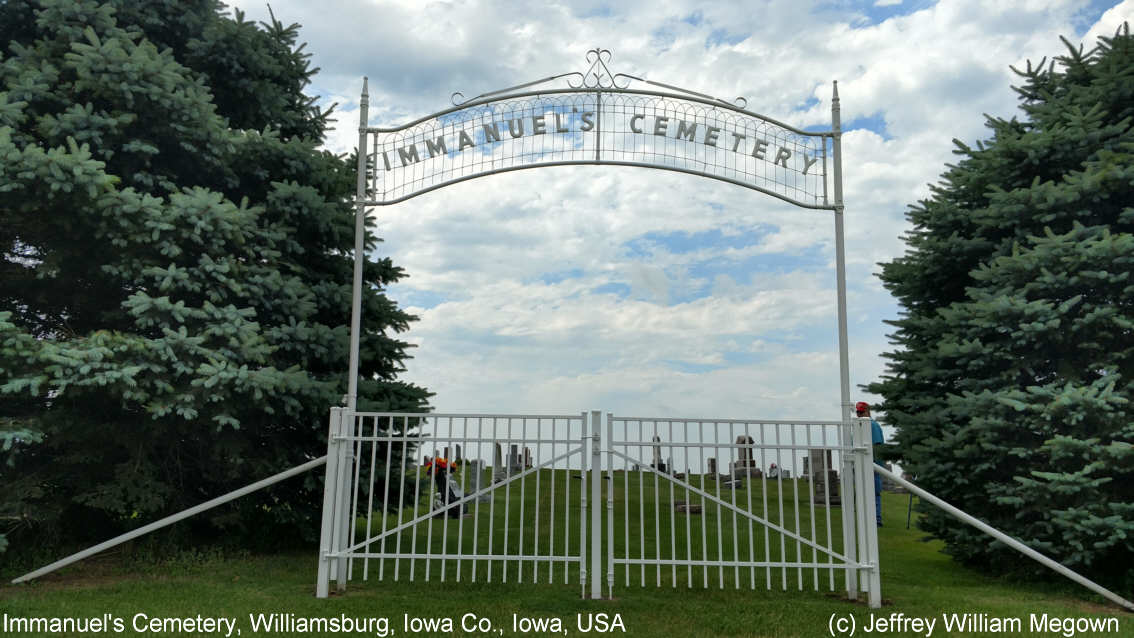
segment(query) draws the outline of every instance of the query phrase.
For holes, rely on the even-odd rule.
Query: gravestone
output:
[[[754,441],[752,437],[747,435],[739,435],[735,442],[738,446],[738,455],[739,457],[734,469],[734,477],[739,478],[742,476],[758,476],[762,474],[760,471],[754,456]]]
[[[653,443],[652,448],[652,457],[651,467],[661,473],[668,473],[668,464],[662,460],[660,441],[661,441],[660,437],[656,434],[652,438]]]
[[[832,454],[831,450],[822,450],[815,449],[809,450],[809,454],[804,460],[804,470],[809,474],[818,475],[825,471],[833,468],[832,458]]]
[[[833,465],[831,450],[810,450],[808,457],[804,459],[811,475],[812,502],[818,505],[825,505],[828,501],[832,505],[841,505],[838,474]]]
[[[455,444],[455,455],[453,460],[458,463],[462,461],[462,449],[460,444]]]
[[[502,448],[500,442],[495,442],[494,445],[493,482],[501,482],[507,478],[506,468],[504,466]]]
[[[738,447],[738,459],[735,463],[731,465],[730,474],[733,478],[752,477],[761,477],[763,473],[758,466],[754,454],[754,441],[751,436],[745,435],[738,435],[735,442]]]
[[[508,459],[508,465],[507,470],[510,475],[513,475],[523,470],[522,461],[517,444],[511,444]]]
[[[717,461],[715,457],[709,457],[707,460],[707,475],[715,480],[718,476],[717,469]]]
[[[529,447],[525,447],[523,455],[523,469],[530,469],[532,466],[532,458],[531,451]]]
[[[467,494],[473,494],[483,489],[482,481],[484,468],[480,459],[468,460],[465,467],[466,475],[466,481],[468,485]],[[476,500],[482,503],[488,503],[493,499],[490,492],[482,495],[478,496]]]
[[[691,504],[681,500],[676,500],[673,502],[675,511],[680,513],[695,514],[702,514],[703,506],[699,504]]]

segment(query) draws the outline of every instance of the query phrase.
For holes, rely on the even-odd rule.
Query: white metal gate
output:
[[[604,578],[610,596],[616,586],[729,587],[830,590],[845,589],[850,598],[867,591],[872,607],[880,604],[869,419],[841,422],[618,417],[596,411],[574,415],[523,415],[352,413],[344,407],[331,410],[317,596],[327,596],[331,579],[343,590],[349,578],[466,580],[579,583],[584,597],[601,598]]]
[[[878,546],[856,553],[856,531],[875,539],[873,526],[859,527],[855,511],[873,524],[873,513],[844,505],[868,502],[873,507],[872,478],[866,500],[858,498],[857,463],[870,462],[870,449],[842,436],[844,429],[860,427],[856,422],[845,428],[840,422],[617,417],[608,413],[605,432],[608,477],[607,574],[610,596],[616,586],[757,587],[758,580],[765,588],[835,590],[837,582],[853,593],[855,571],[877,577],[876,560],[856,561],[855,555],[876,556]],[[867,579],[862,589],[876,592]]]
[[[590,455],[583,452],[590,433],[586,415],[530,415],[351,413],[347,408],[331,408],[317,596],[326,597],[332,579],[343,589],[350,578],[402,579],[581,583],[586,586],[587,506]]]

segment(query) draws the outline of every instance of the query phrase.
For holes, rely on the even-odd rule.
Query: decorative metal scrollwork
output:
[[[501,95],[563,79],[571,89],[584,90],[625,90],[635,81],[657,86],[743,109],[747,108],[747,100],[739,96],[731,102],[718,98],[679,87],[628,74],[611,72],[608,65],[612,57],[611,50],[596,48],[587,52],[586,59],[591,65],[586,72],[568,72],[544,78],[503,89],[480,94],[475,97],[466,99],[462,92],[454,92],[450,98],[453,105],[457,107],[496,95]]]
[[[586,59],[592,66],[584,73],[570,73],[567,82],[571,88],[593,88],[610,89],[614,88],[623,89],[627,88],[633,78],[624,74],[613,74],[607,65],[612,56],[611,50],[596,48],[587,52]]]

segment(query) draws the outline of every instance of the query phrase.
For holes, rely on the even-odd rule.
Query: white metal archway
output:
[[[369,97],[365,81],[360,103],[356,228],[349,375],[345,421],[356,423],[365,216],[367,207],[392,205],[452,184],[504,172],[563,165],[611,165],[660,169],[698,175],[754,190],[803,208],[833,212],[835,228],[841,419],[838,446],[842,451],[854,450],[847,333],[840,106],[836,83],[833,88],[831,130],[805,131],[748,110],[742,97],[733,102],[635,76],[609,71],[610,51],[596,48],[587,53],[588,71],[564,73],[464,100],[460,92],[451,96],[454,106],[393,129],[368,126]],[[848,563],[860,566],[859,578],[847,568],[844,581],[848,597],[857,598],[859,588],[869,593],[872,605],[880,604],[876,529],[860,521],[873,519],[874,498],[855,498],[861,516],[845,503],[841,512],[844,555]],[[334,531],[347,529],[344,499],[349,487],[328,462],[319,593],[324,596],[331,572],[342,572],[338,565],[347,546],[334,542]],[[840,454],[840,492],[847,497],[857,493],[853,454]],[[602,595],[595,577],[591,596]],[[333,431],[333,436],[348,437],[350,433]]]

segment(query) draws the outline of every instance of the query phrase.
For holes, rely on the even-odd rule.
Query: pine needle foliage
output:
[[[319,150],[331,114],[303,92],[315,72],[298,41],[299,25],[251,23],[214,0],[10,0],[0,3],[0,312],[0,530],[13,552],[29,542],[66,544],[100,540],[325,454],[328,410],[345,393],[353,258],[353,160]],[[381,292],[405,274],[385,258],[365,266],[360,409],[425,410],[428,391],[397,379],[410,346],[396,337],[414,320]],[[243,499],[182,528],[189,537],[215,536],[280,543],[316,535],[323,480],[315,473]],[[373,252],[378,241],[370,231],[365,244]]]
[[[909,209],[908,253],[882,266],[881,278],[904,310],[895,322],[887,374],[867,388],[883,397],[888,422],[897,427],[903,465],[925,488],[1063,563],[1130,595],[1134,587],[1134,363],[1134,40],[1127,25],[1086,53],[1065,40],[1066,54],[1018,71],[1021,117],[987,119],[991,137],[974,148],[956,140],[958,163],[949,166],[929,198]],[[1033,569],[1031,563],[977,531],[930,508],[922,528],[946,542],[946,551],[962,561],[998,572]]]

